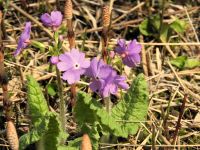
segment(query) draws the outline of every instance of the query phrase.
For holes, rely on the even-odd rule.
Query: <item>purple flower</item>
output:
[[[22,50],[23,49],[27,47],[29,43],[31,28],[31,22],[26,22],[24,30],[19,38],[18,43],[18,45],[16,51],[14,52],[14,56],[17,56]]]
[[[123,39],[119,39],[118,42],[118,44],[115,50],[119,55],[121,55],[123,63],[128,66],[131,67],[137,66],[140,62],[141,60],[139,53],[141,52],[141,48],[142,48],[140,44],[139,45],[135,39],[130,42],[126,45],[126,41]]]
[[[53,56],[50,58],[50,62],[55,65],[59,62],[59,57],[57,56]]]
[[[57,66],[60,71],[64,71],[62,78],[63,80],[67,80],[68,83],[71,84],[75,83],[80,80],[80,75],[84,74],[86,70],[90,65],[90,61],[86,59],[85,58],[85,54],[81,52],[80,53],[77,49],[73,49],[69,52],[64,53],[66,54],[61,54],[59,57],[60,62],[57,63]]]
[[[117,75],[116,71],[114,70],[113,69],[109,76],[107,76],[107,77],[104,82],[105,82],[105,83],[101,90],[100,91],[100,95],[103,97],[107,97],[111,94],[116,94],[118,90],[118,88],[121,88],[126,90],[130,87],[129,86],[125,81],[127,79],[123,76]]]
[[[87,70],[85,74],[93,79],[89,86],[92,90],[93,91],[98,93],[103,97],[107,97],[111,94],[116,94],[118,90],[118,87],[125,89],[128,89],[128,84],[123,81],[125,81],[125,77],[120,77],[122,76],[117,75],[116,71],[112,69],[112,67],[106,64],[101,60],[96,59],[98,58],[94,58],[91,62],[90,66]]]
[[[112,68],[107,65],[102,61],[104,60],[98,60],[97,58],[93,58],[91,62],[90,66],[87,70],[85,74],[86,75],[92,78],[92,84],[91,82],[89,86],[92,90],[93,91],[98,93],[101,90],[105,83],[105,79],[109,76],[112,71]]]
[[[60,26],[61,25],[63,16],[60,11],[52,11],[51,14],[46,13],[41,16],[41,18],[40,18],[44,25],[48,27],[56,28]]]

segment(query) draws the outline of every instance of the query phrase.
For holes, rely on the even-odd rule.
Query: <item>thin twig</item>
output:
[[[183,103],[182,103],[179,115],[177,123],[175,132],[174,132],[172,144],[175,144],[179,129],[180,129],[181,125],[181,120],[184,113],[186,101],[187,101],[187,94],[185,94],[183,99]]]

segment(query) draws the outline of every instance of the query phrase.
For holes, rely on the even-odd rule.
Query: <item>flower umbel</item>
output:
[[[24,30],[19,38],[17,48],[15,52],[14,51],[14,56],[17,56],[22,50],[23,49],[27,47],[29,42],[31,29],[31,22],[26,22]]]
[[[63,80],[67,80],[68,84],[73,84],[79,81],[80,80],[80,76],[84,74],[86,70],[90,65],[90,61],[85,58],[85,54],[81,52],[80,53],[77,49],[73,49],[69,52],[67,52],[65,53],[60,55],[59,58],[60,62],[57,63],[57,66],[60,71],[64,71],[62,78]]]
[[[116,94],[118,90],[118,86],[119,87],[123,89],[128,89],[128,84],[124,82],[126,78],[121,76],[117,75],[116,71],[110,66],[104,63],[103,60],[99,60],[96,58],[94,58],[91,62],[90,66],[87,70],[85,74],[93,79],[89,86],[92,90],[93,91],[98,93],[103,97],[107,97],[111,94]]]
[[[61,25],[63,16],[60,11],[52,11],[50,14],[46,13],[41,16],[41,18],[40,18],[43,24],[48,27],[56,28],[60,26]]]
[[[126,45],[126,41],[123,39],[119,39],[118,42],[118,44],[115,50],[119,55],[121,55],[123,63],[128,66],[131,67],[137,66],[140,62],[141,60],[139,53],[141,52],[141,48],[142,48],[140,44],[139,45],[135,39],[130,42]]]

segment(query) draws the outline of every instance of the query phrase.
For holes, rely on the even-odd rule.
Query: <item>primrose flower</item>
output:
[[[100,95],[103,97],[107,97],[111,94],[116,94],[118,90],[118,88],[122,88],[122,89],[126,90],[130,87],[129,86],[126,82],[125,83],[126,77],[118,75],[117,74],[115,70],[112,70],[112,71],[109,76],[107,76],[106,80],[105,78],[105,83],[101,90],[100,91]]]
[[[67,80],[68,84],[72,84],[75,83],[80,80],[80,75],[83,75],[88,67],[90,66],[90,61],[85,58],[85,54],[81,52],[80,53],[77,49],[73,49],[69,52],[67,52],[65,53],[60,55],[59,58],[59,63],[58,61],[57,66],[60,71],[64,71],[62,78],[63,80]]]
[[[116,94],[118,90],[118,87],[125,89],[128,89],[128,84],[124,82],[126,78],[121,76],[117,75],[116,71],[110,66],[104,63],[103,60],[99,60],[96,58],[94,58],[91,62],[90,66],[87,70],[85,74],[93,79],[89,86],[93,92],[97,92],[98,93],[103,97],[107,97],[111,94]]]
[[[123,39],[119,39],[118,42],[118,44],[115,50],[119,55],[121,55],[123,63],[129,67],[133,67],[138,65],[140,63],[141,59],[139,53],[141,52],[141,48],[142,48],[140,44],[139,45],[135,39],[130,42],[126,45],[126,41]]]
[[[52,27],[53,29],[59,27],[61,25],[63,16],[60,11],[52,11],[51,14],[46,13],[41,16],[41,18],[40,18],[43,24],[48,27]]]
[[[59,57],[57,56],[53,56],[50,58],[50,62],[55,65],[59,62]]]
[[[26,22],[24,30],[19,38],[17,48],[14,53],[14,56],[17,56],[22,50],[23,49],[27,47],[30,41],[29,42],[30,37],[31,27],[31,22]]]
[[[85,74],[86,76],[87,74],[87,76],[92,78],[92,83],[90,83],[89,87],[91,88],[93,92],[97,92],[97,94],[101,90],[105,83],[105,79],[109,76],[112,71],[112,68],[104,63],[103,60],[98,60],[97,58],[93,58],[91,62],[90,66],[87,70]]]

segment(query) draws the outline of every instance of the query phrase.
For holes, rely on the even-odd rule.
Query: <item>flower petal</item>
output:
[[[42,15],[40,19],[41,19],[42,23],[46,26],[51,27],[52,25],[52,21],[51,16],[47,13],[46,13]]]
[[[58,69],[61,71],[66,71],[70,69],[71,68],[73,67],[70,65],[71,64],[66,62],[60,61],[62,62],[58,62],[57,65]]]
[[[142,46],[139,44],[138,44],[136,39],[132,40],[127,46],[127,52],[128,50],[129,54],[134,54],[132,53],[136,54],[134,53],[140,53],[141,51]]]
[[[51,14],[52,26],[53,26],[57,27],[61,25],[63,16],[60,11],[52,11]]]
[[[91,83],[90,84],[89,86],[90,88],[93,92],[99,92],[102,86],[102,83],[100,81],[95,80]]]
[[[68,84],[73,84],[79,81],[80,79],[80,74],[76,71],[71,69],[63,73],[62,79],[65,80],[67,80]]]
[[[116,46],[115,51],[119,54],[125,53],[124,52],[126,49],[126,43],[125,39],[119,39],[117,43],[117,48]]]

